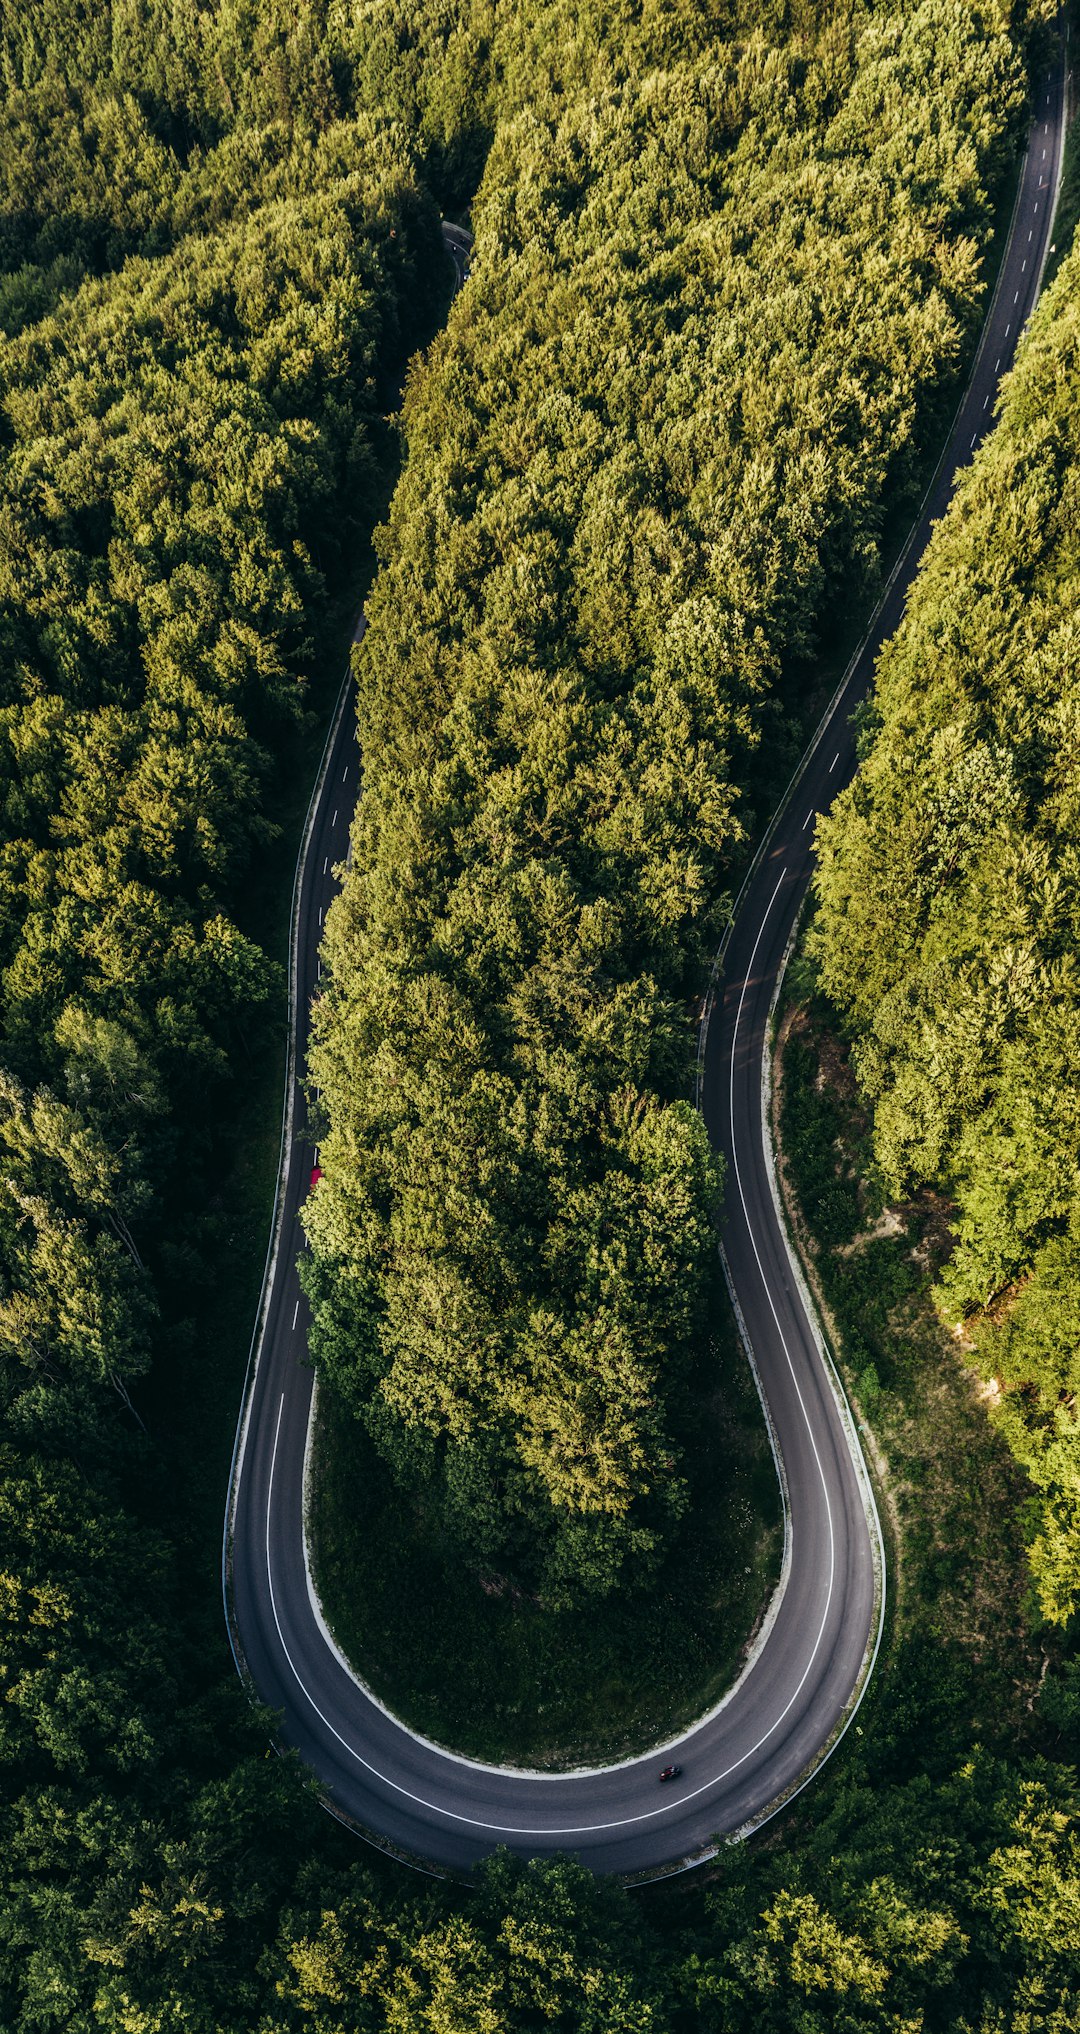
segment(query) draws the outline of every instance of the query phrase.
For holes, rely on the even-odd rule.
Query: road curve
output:
[[[657,1788],[657,1753],[602,1770],[555,1776],[522,1773],[468,1762],[413,1735],[359,1686],[331,1645],[310,1590],[303,1536],[303,1485],[312,1388],[296,1259],[303,1238],[298,1217],[314,1160],[296,1070],[304,1064],[323,919],[345,853],[360,771],[347,679],[325,751],[297,869],[291,961],[292,1026],[275,1222],[232,1465],[223,1552],[223,1584],[229,1632],[238,1666],[252,1692],[281,1718],[280,1736],[316,1772],[328,1806],[376,1841],[412,1859],[460,1871],[502,1844],[529,1855],[569,1850],[595,1870],[645,1875],[708,1853],[718,1837],[761,1821],[809,1775],[849,1719],[875,1645],[881,1599],[873,1508],[859,1450],[817,1341],[775,1207],[762,1114],[762,1072],[770,1008],[811,869],[813,820],[850,776],[855,762],[849,716],[868,685],[879,646],[896,628],[916,562],[963,466],[989,425],[994,395],[1039,291],[1060,168],[1064,125],[1064,70],[1043,79],[1005,256],[969,386],[924,509],[864,642],[854,659],[744,886],[702,1032],[700,1099],[710,1134],[726,1159],[725,1259],[782,1464],[789,1520],[784,1575],[762,1644],[724,1704],[683,1736],[672,1754],[684,1768],[678,1783]],[[467,270],[467,247],[460,239],[452,248],[459,277]]]

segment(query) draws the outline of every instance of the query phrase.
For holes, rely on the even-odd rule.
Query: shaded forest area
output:
[[[752,8],[709,16],[691,5],[575,10],[492,11],[250,7],[54,2],[0,14],[0,590],[3,837],[0,1362],[4,1436],[0,1501],[0,2024],[24,2034],[493,2034],[540,2027],[609,2034],[686,2030],[1069,2026],[1075,2003],[1076,1799],[1067,1769],[928,1738],[918,1690],[814,1798],[797,1844],[725,1856],[718,1884],[639,1905],[566,1862],[535,1870],[498,1860],[468,1897],[370,1861],[318,1810],[296,1765],[273,1755],[235,1680],[216,1614],[215,1546],[200,1534],[166,1433],[137,1425],[155,1371],[190,1389],[193,1294],[206,1274],[208,1190],[222,1158],[218,1120],[230,1074],[282,986],[254,938],[240,930],[320,660],[337,641],[385,451],[382,417],[404,358],[426,331],[445,290],[434,199],[468,189],[500,104],[546,106],[617,67],[697,58],[708,34],[753,27]],[[956,54],[922,145],[931,197],[958,120],[972,217],[943,248],[986,230],[979,191],[1019,107],[1021,23],[940,5],[909,10],[907,31]],[[941,306],[939,367],[924,354],[923,394],[953,371],[974,304],[971,255],[941,279],[913,198],[911,243]],[[708,928],[690,912],[651,937],[674,981]],[[822,10],[761,7],[766,39],[804,35]],[[551,145],[526,112],[503,149]],[[874,442],[901,466],[909,440],[895,419]],[[459,333],[418,380],[415,414]],[[873,107],[876,120],[908,94],[898,80]],[[861,494],[851,529],[876,528]]]
[[[798,737],[791,685],[841,614],[864,611],[878,582],[885,515],[913,493],[979,316],[993,204],[1011,160],[1025,91],[1021,51],[1005,20],[926,0],[915,8],[806,10],[784,40],[763,23],[735,39],[669,30],[664,68],[648,68],[655,21],[576,48],[560,8],[533,43],[534,92],[519,89],[520,49],[496,36],[489,65],[509,90],[475,202],[472,279],[406,392],[404,473],[394,500],[357,670],[364,777],[347,883],[329,915],[311,1074],[323,1097],[322,1178],[306,1212],[316,1362],[450,1542],[552,1604],[648,1581],[676,1540],[688,1498],[677,1445],[694,1357],[707,1346],[719,1177],[691,1092],[692,1011],[777,759]],[[580,65],[586,85],[572,92],[553,51]]]
[[[927,553],[903,626],[884,656],[863,730],[864,760],[858,778],[822,824],[815,948],[823,985],[851,1034],[858,1077],[873,1106],[875,1150],[888,1192],[907,1194],[929,1183],[951,1197],[955,1246],[939,1278],[938,1304],[989,1383],[994,1417],[1031,1481],[1029,1561],[1042,1615],[1063,1625],[1080,1609],[1080,1180],[1080,684],[1076,621],[1080,580],[1076,462],[1080,439],[1080,256],[1074,251],[1055,278],[1003,394],[999,419]]]

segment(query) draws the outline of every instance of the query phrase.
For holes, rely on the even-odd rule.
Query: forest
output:
[[[321,1093],[323,1181],[307,1207],[315,1361],[409,1487],[435,1491],[440,1532],[552,1602],[640,1583],[678,1532],[687,1505],[673,1430],[707,1326],[718,1174],[689,1094],[691,1011],[776,760],[798,740],[798,672],[837,613],[866,602],[878,579],[884,518],[912,491],[977,320],[992,207],[1024,98],[1021,54],[1006,28],[947,4],[806,23],[786,42],[763,31],[672,53],[663,72],[587,62],[588,88],[575,97],[553,81],[550,113],[531,103],[498,124],[472,210],[476,238],[470,286],[407,386],[404,462],[357,669],[364,778],[345,893],[330,913],[311,1076]]]
[[[593,1881],[570,1859],[536,1867],[497,1857],[468,1889],[410,1878],[337,1828],[236,1681],[218,1597],[218,1535],[230,1434],[211,1431],[213,1406],[238,1401],[243,1355],[222,1348],[232,1097],[252,1057],[272,1058],[283,975],[256,913],[292,765],[326,705],[326,667],[347,640],[373,522],[383,514],[406,363],[427,343],[449,296],[438,208],[463,202],[482,180],[475,287],[408,377],[403,474],[360,676],[365,741],[377,743],[354,876],[337,915],[320,1061],[333,1142],[359,1102],[333,1092],[334,1055],[379,1076],[371,1169],[327,1197],[316,1300],[326,1308],[321,1355],[400,1459],[428,1458],[468,1524],[481,1530],[467,1447],[446,1477],[451,1412],[495,1463],[523,1557],[559,1586],[605,1586],[672,1528],[679,1483],[664,1464],[665,1400],[678,1389],[702,1303],[716,1178],[685,1093],[687,1001],[776,764],[791,753],[794,689],[832,610],[872,592],[889,506],[909,497],[977,320],[993,203],[1023,112],[1026,14],[959,1],[561,5],[13,4],[0,11],[0,2025],[16,2034],[668,2034],[668,2030],[1065,2029],[1075,2024],[1077,1702],[1053,1674],[1020,1739],[977,1745],[956,1707],[945,1726],[934,1660],[907,1658],[841,1774],[785,1824],[785,1843],[724,1852],[710,1886],[643,1896]],[[418,1437],[401,1438],[417,1388],[386,1325],[490,1259],[489,1336],[456,1402],[451,1329]],[[1066,1275],[1063,1203],[1031,1217],[1023,1241],[972,1230],[949,1303],[1019,1335],[1034,1251],[1048,1290]],[[1067,435],[1068,268],[1014,382],[1031,496],[1055,505],[1049,414]],[[581,1298],[605,1290],[595,1403],[578,1408],[588,1445],[559,1453],[572,1351],[590,1358]],[[1054,1352],[1014,1401],[1016,1444],[1049,1476]],[[395,1132],[444,1197],[457,1195],[468,1251],[447,1263],[440,1208],[389,1155]],[[1026,583],[1065,628],[1067,517]],[[336,1326],[335,1291],[348,1280],[370,1295],[359,1349]],[[1031,706],[1015,792],[1034,811],[1042,706]],[[1018,592],[1015,700],[1043,669]],[[1047,908],[1047,964],[1067,983],[1066,903]],[[519,1397],[495,1398],[494,1350],[512,1347]],[[393,996],[406,997],[429,1068],[394,1029]],[[1065,804],[1030,837],[1065,861]],[[1003,1380],[1035,1364],[1015,1339],[988,1361]],[[468,1169],[494,1123],[496,1187]]]

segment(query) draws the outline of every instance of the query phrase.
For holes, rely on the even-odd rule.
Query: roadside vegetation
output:
[[[779,1025],[773,1112],[789,1219],[812,1278],[876,1476],[889,1557],[890,1629],[886,1659],[878,1672],[874,1700],[886,1721],[894,1703],[934,1718],[934,1733],[946,1740],[964,1732],[1006,1754],[1018,1735],[1028,1735],[1045,1653],[1023,1558],[1025,1511],[1031,1489],[989,1417],[989,1397],[964,1349],[935,1310],[932,1288],[952,1247],[950,1203],[928,1189],[909,1200],[888,1200],[873,1152],[871,1124],[831,1009],[813,990],[813,973],[805,961],[793,970],[793,994]],[[875,1712],[865,1726],[877,1736],[883,1717]]]
[[[1080,439],[1079,250],[1059,271],[1004,392],[999,420],[927,553],[903,626],[885,653],[862,733],[864,759],[858,777],[820,826],[819,910],[811,943],[824,987],[840,1011],[860,1086],[873,1110],[873,1150],[888,1193],[932,1188],[950,1197],[952,1246],[935,1282],[939,1312],[984,1378],[996,1425],[1033,1486],[1027,1513],[1031,1578],[1044,1617],[1066,1627],[1080,1606],[1080,1369],[1080,1177],[1078,1173],[1080,958],[1078,682],[1074,636],[1080,573],[1076,460]]]

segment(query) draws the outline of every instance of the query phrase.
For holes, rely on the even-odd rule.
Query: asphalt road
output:
[[[925,509],[882,605],[769,836],[739,904],[702,1040],[701,1100],[708,1128],[728,1163],[724,1253],[783,1465],[789,1524],[784,1574],[761,1645],[728,1699],[666,1753],[684,1767],[676,1784],[658,1786],[661,1752],[599,1771],[544,1777],[466,1762],[409,1733],[358,1685],[332,1647],[313,1604],[305,1558],[301,1507],[313,1375],[305,1364],[307,1319],[295,1268],[302,1237],[298,1216],[314,1159],[296,1074],[306,1055],[309,1003],[318,979],[321,927],[346,849],[360,771],[351,698],[346,682],[313,801],[297,875],[291,984],[294,1025],[275,1228],[233,1465],[223,1562],[227,1619],[237,1662],[258,1699],[281,1716],[280,1735],[319,1775],[328,1805],[374,1839],[417,1860],[460,1870],[502,1843],[524,1854],[572,1851],[597,1871],[649,1872],[708,1852],[717,1837],[759,1822],[810,1773],[851,1715],[875,1647],[882,1598],[874,1515],[856,1438],[845,1421],[800,1291],[773,1200],[762,1118],[762,1068],[771,1000],[811,869],[813,821],[854,769],[850,714],[867,687],[877,650],[897,625],[916,563],[954,481],[992,420],[993,397],[1038,293],[1059,170],[1063,131],[1063,75],[1057,66],[1042,85],[1005,257],[971,381]],[[467,273],[468,244],[450,235],[459,280]]]

